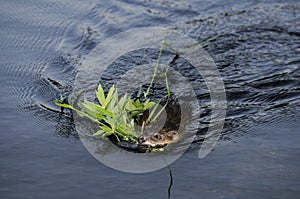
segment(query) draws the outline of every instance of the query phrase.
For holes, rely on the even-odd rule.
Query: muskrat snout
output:
[[[178,132],[176,131],[161,131],[159,132],[154,133],[151,135],[147,136],[143,135],[138,138],[138,143],[142,145],[147,145],[153,147],[162,147],[175,142],[178,141]]]
[[[142,142],[143,144],[146,140],[145,136],[139,136],[138,139],[138,143],[142,144]]]

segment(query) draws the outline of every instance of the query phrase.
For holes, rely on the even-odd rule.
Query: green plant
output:
[[[96,91],[96,94],[99,104],[94,103],[87,100],[78,103],[80,110],[69,104],[64,103],[62,100],[55,100],[55,105],[65,108],[72,109],[80,115],[89,119],[99,124],[100,129],[92,135],[96,136],[102,136],[106,137],[114,135],[119,143],[121,140],[136,143],[138,135],[135,127],[136,123],[142,123],[142,132],[143,134],[144,127],[151,122],[156,120],[167,106],[171,93],[168,81],[167,73],[170,67],[170,64],[161,76],[165,76],[165,86],[167,90],[167,101],[161,109],[157,110],[161,101],[154,102],[147,98],[154,83],[160,63],[163,50],[163,47],[168,48],[177,55],[182,54],[191,49],[199,45],[201,45],[216,38],[216,36],[206,41],[185,49],[178,51],[174,49],[166,42],[165,37],[162,41],[159,53],[150,84],[147,89],[143,94],[144,99],[142,102],[138,99],[134,101],[134,100],[127,96],[127,94],[123,95],[119,100],[118,96],[118,92],[114,85],[110,88],[106,96],[100,83]],[[146,112],[149,112],[147,118],[142,118]]]
[[[94,103],[86,100],[77,105],[82,109],[80,110],[69,104],[63,103],[63,100],[55,100],[55,104],[61,107],[71,109],[75,111],[80,115],[86,117],[95,122],[99,124],[100,129],[92,135],[97,136],[101,135],[105,137],[109,136],[114,135],[119,142],[122,140],[125,141],[133,142],[133,143],[137,142],[137,134],[135,130],[135,122],[139,122],[146,111],[150,111],[148,116],[146,120],[142,121],[142,133],[145,126],[151,122],[156,120],[166,107],[167,103],[156,113],[157,109],[159,106],[160,101],[154,102],[147,98],[148,95],[153,84],[154,80],[157,75],[157,71],[159,66],[163,48],[163,45],[160,50],[155,69],[151,82],[146,92],[144,92],[144,100],[142,103],[139,99],[135,100],[129,98],[126,94],[119,99],[118,98],[118,92],[114,85],[109,89],[107,96],[106,97],[104,91],[100,83],[96,91],[96,94],[99,104]],[[165,75],[166,82],[166,86],[168,94],[167,97],[170,97],[170,89],[168,84],[167,75],[167,71],[162,75]],[[153,110],[149,110],[153,107]]]
[[[118,92],[114,85],[110,88],[106,97],[102,87],[100,83],[99,85],[96,94],[99,104],[94,103],[86,100],[77,104],[81,110],[78,109],[69,104],[64,103],[60,100],[55,100],[55,104],[58,106],[74,110],[80,115],[86,117],[95,122],[99,124],[100,129],[92,135],[97,136],[101,135],[105,137],[109,136],[114,135],[118,141],[123,140],[123,141],[136,142],[137,138],[137,134],[135,130],[135,122],[133,118],[135,116],[140,116],[144,111],[148,110],[157,103],[147,100],[143,104],[138,100],[134,101],[127,96],[127,94],[123,95],[119,100],[118,96]]]

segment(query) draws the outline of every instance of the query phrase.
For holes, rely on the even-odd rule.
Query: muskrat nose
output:
[[[144,143],[146,140],[147,139],[143,136],[140,136],[138,139],[139,144],[140,143]]]

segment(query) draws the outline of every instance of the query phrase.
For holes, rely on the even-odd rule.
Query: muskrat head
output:
[[[138,138],[138,143],[141,145],[145,145],[153,147],[163,147],[167,145],[175,142],[178,141],[179,138],[178,133],[177,131],[161,131],[148,135],[143,135]]]

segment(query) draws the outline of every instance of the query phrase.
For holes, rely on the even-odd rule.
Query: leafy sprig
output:
[[[114,85],[110,88],[107,95],[105,95],[104,91],[100,83],[96,91],[97,101],[98,99],[99,104],[94,103],[87,100],[79,103],[80,110],[69,104],[64,103],[60,100],[55,100],[55,105],[65,108],[72,109],[80,115],[86,117],[95,122],[99,124],[100,129],[92,135],[96,136],[100,136],[100,135],[105,137],[109,136],[114,135],[118,141],[123,140],[123,141],[136,142],[138,137],[135,129],[135,122],[134,117],[139,117],[146,111],[151,109],[151,108],[158,103],[152,101],[148,99],[144,102],[140,102],[140,100],[135,101],[129,98],[127,94],[123,95],[119,100],[118,96],[118,92]]]

